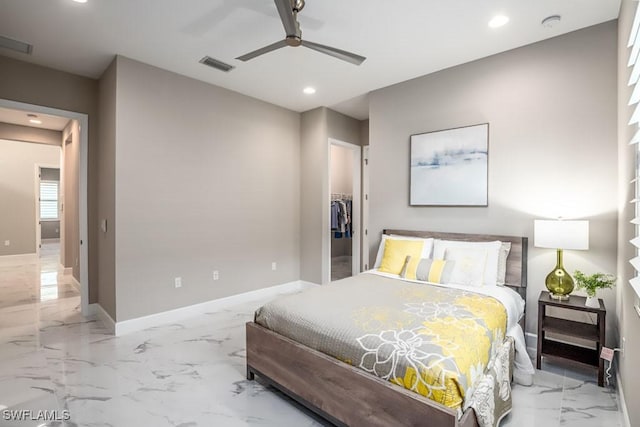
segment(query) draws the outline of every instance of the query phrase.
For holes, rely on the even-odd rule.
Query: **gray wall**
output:
[[[302,280],[318,283],[327,282],[328,258],[322,254],[328,254],[329,239],[323,236],[329,213],[325,206],[329,191],[328,154],[327,109],[322,107],[302,113],[301,121],[301,133],[300,137],[301,151],[300,163],[301,167],[301,267],[300,275]]]
[[[640,318],[632,307],[639,299],[627,281],[636,275],[628,261],[636,255],[634,248],[629,242],[635,235],[635,227],[629,222],[635,215],[634,206],[627,202],[635,196],[633,186],[629,184],[635,175],[635,157],[636,147],[628,144],[638,127],[627,125],[632,109],[627,104],[631,91],[627,84],[631,70],[626,66],[629,53],[627,42],[638,1],[623,0],[619,17],[618,40],[618,142],[619,164],[619,184],[618,188],[620,212],[618,227],[618,274],[619,280],[617,288],[618,300],[618,315],[620,337],[626,337],[625,354],[618,358],[620,369],[621,386],[623,390],[631,426],[640,425],[640,407],[635,403],[640,402],[640,371],[637,365],[640,360]]]
[[[99,254],[98,266],[99,276],[97,286],[100,306],[114,319],[116,318],[115,249],[116,216],[115,193],[115,161],[116,139],[116,74],[118,58],[116,58],[104,72],[99,82],[99,113],[100,117],[99,130],[100,145],[98,151],[98,225],[102,221],[106,221],[107,228],[106,232],[99,231],[96,244]]]
[[[301,148],[301,216],[301,279],[315,283],[326,283],[330,281],[329,275],[330,241],[329,210],[328,201],[330,196],[329,183],[329,138],[335,139],[353,144],[359,145],[361,140],[360,129],[361,125],[359,121],[329,109],[322,107],[302,113],[300,138]]]
[[[4,140],[0,139],[0,200],[2,204],[0,211],[0,256],[32,253],[36,253],[36,211],[35,207],[36,197],[36,164],[55,166],[59,164],[60,156],[60,147],[50,145]],[[6,240],[10,242],[9,246],[5,246]]]
[[[614,190],[617,184],[616,109],[616,22],[612,21],[562,36],[442,71],[370,93],[370,256],[372,260],[383,228],[419,229],[516,235],[529,237],[529,258],[527,331],[536,332],[537,300],[546,276],[555,264],[555,251],[533,247],[533,221],[537,218],[587,218],[590,222],[590,251],[565,251],[565,266],[570,270],[616,272],[618,199]],[[412,207],[408,205],[409,181],[409,136],[413,134],[486,122],[490,123],[489,162],[489,206],[485,208]],[[610,332],[615,326],[615,291],[602,292],[609,312]]]
[[[62,144],[62,132],[48,129],[43,129],[0,122],[0,139],[26,142],[50,145],[60,147]],[[60,221],[43,221],[41,224],[41,239],[56,239],[60,237]],[[60,181],[59,173],[59,169],[43,169],[41,175],[41,179]],[[56,172],[51,176],[46,176],[48,170]],[[4,240],[2,240],[2,245],[4,245]]]
[[[88,114],[89,119],[88,140],[88,224],[89,282],[89,303],[95,303],[98,299],[97,285],[98,269],[98,251],[93,242],[97,242],[98,233],[97,208],[97,163],[98,159],[97,112],[98,82],[92,79],[52,69],[5,57],[0,55],[0,98]]]
[[[125,58],[118,58],[116,74],[116,148],[115,153],[116,205],[116,319],[120,321],[300,279],[300,115],[285,109]],[[182,288],[174,289],[174,277],[182,277]],[[213,270],[219,270],[220,280],[212,281]],[[272,272],[271,263],[277,261],[277,270]]]
[[[0,122],[0,139],[38,143],[61,146],[62,142],[62,133],[59,131],[43,129]]]
[[[330,148],[331,154],[331,165],[330,176],[331,182],[330,189],[331,193],[353,194],[353,155],[351,150],[341,146],[332,144]]]
[[[80,150],[80,141],[79,124],[77,120],[71,120],[62,133],[64,162],[62,166],[61,193],[61,198],[63,202],[62,214],[63,218],[61,232],[63,236],[60,247],[61,253],[61,262],[65,268],[72,268],[72,274],[79,282],[80,278],[80,263],[79,265],[80,251],[79,212],[79,172]]]

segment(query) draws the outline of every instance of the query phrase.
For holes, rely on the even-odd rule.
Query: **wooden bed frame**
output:
[[[246,326],[247,379],[252,380],[256,374],[268,384],[275,387],[304,406],[338,426],[381,426],[478,427],[475,412],[470,408],[458,419],[456,411],[418,394],[391,383],[292,340],[253,322],[248,322]],[[521,237],[397,230],[384,230],[384,234],[391,234],[466,241],[496,241],[511,242],[512,246],[507,261],[506,285],[515,290],[526,300],[527,254],[527,237]]]

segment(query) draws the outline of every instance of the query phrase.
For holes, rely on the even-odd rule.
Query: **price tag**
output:
[[[601,358],[610,362],[612,361],[614,356],[614,352],[611,348],[603,347],[602,348],[600,358]]]

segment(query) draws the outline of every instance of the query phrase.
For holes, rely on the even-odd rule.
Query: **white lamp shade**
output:
[[[564,249],[575,250],[587,250],[589,247],[589,223],[585,220],[534,220],[534,246],[544,248]]]

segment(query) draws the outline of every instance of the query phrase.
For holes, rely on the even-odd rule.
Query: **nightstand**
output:
[[[542,291],[538,301],[538,331],[537,354],[537,369],[541,369],[541,360],[543,356],[551,360],[556,360],[577,366],[584,366],[597,369],[599,386],[604,386],[604,360],[599,357],[601,349],[605,342],[606,311],[603,301],[599,299],[599,308],[593,308],[585,306],[586,297],[572,295],[568,301],[560,301],[552,299],[547,291]],[[589,323],[574,321],[546,315],[546,307],[558,307],[563,309],[594,313],[598,316],[596,325]],[[559,341],[560,338],[547,338],[545,333],[553,333],[568,337],[573,337],[594,342],[595,350]]]

